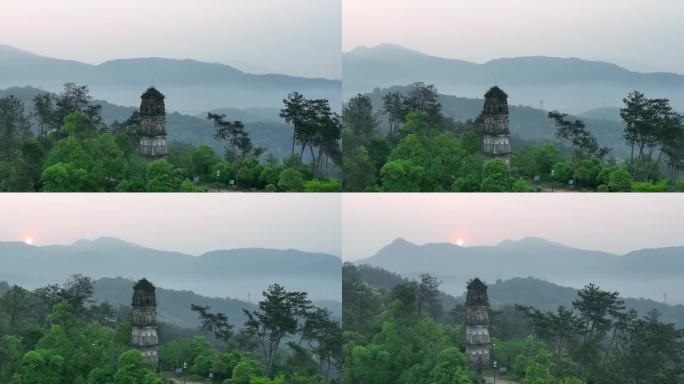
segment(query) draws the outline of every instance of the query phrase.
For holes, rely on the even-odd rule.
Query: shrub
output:
[[[284,191],[290,191],[299,192],[304,190],[304,181],[302,177],[298,171],[291,168],[287,168],[280,173],[278,180],[278,186],[279,190]]]
[[[204,192],[205,190],[199,186],[195,185],[193,182],[186,178],[181,184],[180,189],[181,192]]]
[[[475,192],[479,191],[480,187],[480,181],[478,175],[466,175],[455,180],[451,188],[453,192]]]
[[[508,165],[503,161],[499,159],[492,159],[494,160],[489,160],[484,163],[482,169],[482,173],[481,190],[485,192],[504,192],[510,190],[510,177]]]
[[[634,192],[666,192],[670,191],[670,186],[668,185],[666,180],[662,180],[655,183],[643,182],[633,182],[631,189]]]
[[[341,191],[341,186],[336,179],[331,179],[327,181],[314,180],[308,181],[304,183],[304,192],[337,192]]]
[[[608,185],[611,191],[618,192],[627,192],[631,191],[632,182],[632,178],[628,171],[622,168],[617,168],[610,174],[609,179]]]
[[[416,165],[410,160],[395,160],[389,162],[384,165],[380,172],[384,191],[389,192],[418,192],[422,190],[421,186],[425,178],[425,170],[423,167]]]
[[[684,180],[681,180],[677,182],[675,186],[675,190],[678,192],[684,192]]]
[[[512,191],[515,192],[536,192],[536,188],[533,185],[522,178],[518,178],[513,184],[512,187]]]

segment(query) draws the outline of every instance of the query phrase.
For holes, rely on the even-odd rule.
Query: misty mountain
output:
[[[491,308],[495,310],[507,306],[519,305],[532,306],[543,311],[554,311],[561,305],[572,308],[572,301],[577,300],[577,289],[559,285],[533,277],[515,277],[507,280],[484,281],[488,284],[488,294]],[[625,297],[622,293],[621,297],[626,307],[635,309],[641,316],[654,309],[658,310],[662,315],[662,321],[675,323],[679,327],[684,327],[684,305],[670,305],[650,299]],[[355,272],[358,276],[353,276],[365,281],[372,286],[379,289],[389,290],[396,285],[409,281],[410,279],[378,267],[373,267],[366,265],[359,265]],[[440,293],[440,299],[445,310],[449,310],[455,304],[464,304],[466,295],[466,281],[464,281],[459,295],[451,295],[442,291]],[[345,274],[344,279],[351,278]]]
[[[666,294],[669,302],[684,303],[684,294],[681,289],[681,278],[684,274],[684,247],[673,247],[634,251],[622,256],[604,252],[578,249],[537,238],[525,238],[517,241],[507,240],[495,246],[460,247],[449,243],[437,243],[417,245],[400,238],[380,250],[375,255],[357,262],[383,268],[410,278],[415,278],[422,273],[434,274],[443,281],[442,288],[449,294],[460,295],[467,280],[477,276],[487,281],[532,276],[566,286],[580,288],[592,281],[605,289],[616,290],[626,297],[643,297],[659,300]]]
[[[36,288],[51,283],[65,281],[71,274],[80,273],[95,279],[120,276],[133,281],[145,277],[162,287],[192,291],[202,295],[217,297],[227,297],[245,300],[258,297],[271,284],[278,283],[290,290],[307,291],[312,300],[329,300],[340,301],[341,282],[340,278],[341,260],[336,256],[292,250],[283,250],[252,248],[214,251],[197,256],[176,252],[151,249],[113,238],[102,238],[95,240],[80,240],[71,245],[31,246],[18,242],[0,242],[0,279],[28,288]]]
[[[499,280],[489,284],[488,291],[491,305],[496,308],[506,305],[518,304],[523,305],[532,305],[541,310],[548,311],[556,310],[558,306],[563,305],[570,308],[573,301],[577,299],[577,289],[562,286],[536,278],[530,277],[523,278],[519,277],[503,281]],[[663,320],[677,323],[679,327],[684,327],[684,304],[669,305],[660,301],[650,299],[627,297],[620,291],[622,300],[627,308],[635,308],[642,316],[654,308],[663,314]],[[465,288],[464,293],[458,299],[465,301]]]
[[[262,299],[260,292],[252,297],[250,302],[232,298],[210,297],[199,295],[189,290],[174,290],[156,286],[158,320],[185,328],[195,328],[199,326],[197,313],[190,311],[191,304],[206,305],[211,307],[210,311],[225,313],[236,328],[240,328],[246,320],[243,309],[252,310],[256,309],[258,301]],[[95,290],[93,298],[97,303],[107,301],[115,307],[131,305],[134,281],[118,277],[116,278],[102,278],[95,281]],[[341,317],[341,303],[337,301],[319,301],[312,304],[321,307],[328,308],[337,318]]]
[[[206,305],[211,306],[211,311],[225,313],[234,325],[242,325],[246,319],[242,309],[252,310],[256,308],[256,304],[236,299],[202,296],[188,290],[174,290],[156,286],[158,320],[164,322],[186,328],[195,328],[199,326],[197,313],[190,311],[191,304]],[[95,281],[95,288],[93,300],[98,303],[107,301],[115,307],[131,305],[134,281],[118,277],[116,278],[102,278]]]
[[[511,105],[509,109],[510,128],[514,150],[522,142],[557,142],[558,140],[555,136],[556,128],[548,117],[548,111],[532,107]],[[611,155],[620,158],[624,158],[628,156],[624,138],[624,124],[620,117],[618,108],[605,109],[588,111],[576,117],[584,121],[588,130],[594,134],[600,145],[612,148]],[[439,98],[444,116],[452,118],[457,121],[464,121],[477,118],[482,111],[484,98],[467,98],[440,93]],[[379,112],[383,110],[383,96],[390,92],[397,92],[405,94],[411,89],[407,86],[394,86],[387,88],[376,88],[371,92],[367,94],[371,99],[374,111]],[[385,116],[381,114],[381,130],[388,130],[388,124]]]
[[[229,106],[238,108],[253,107],[279,107],[289,92],[298,91],[311,98],[327,98],[333,107],[341,105],[341,82],[337,80],[306,78],[275,74],[254,74],[246,73],[227,65],[201,62],[188,59],[141,58],[112,60],[96,65],[41,56],[6,45],[0,45],[0,88],[16,86],[33,86],[57,93],[66,81],[88,85],[94,97],[107,100],[116,104],[130,106],[138,104],[140,94],[152,84],[166,95],[166,106],[169,111],[175,110],[189,114],[196,114],[202,111]]]
[[[670,73],[643,73],[633,72],[611,63],[584,60],[576,58],[534,57],[502,58],[479,64],[461,60],[436,57],[395,45],[384,44],[374,47],[359,47],[343,55],[343,92],[345,100],[357,93],[371,92],[375,87],[387,87],[397,85],[405,85],[418,81],[436,85],[443,93],[467,97],[481,97],[491,85],[499,85],[509,94],[509,105],[521,105],[538,106],[542,100],[545,108],[577,113],[603,106],[620,106],[624,97],[631,91],[639,90],[649,97],[669,98],[674,109],[684,110],[684,76]]]
[[[275,108],[255,108],[242,109],[236,108],[222,108],[210,111],[216,113],[222,113],[226,115],[226,119],[231,121],[240,120],[245,124],[245,128],[253,142],[257,146],[266,148],[268,152],[280,158],[290,156],[292,135],[292,127],[286,124],[278,117],[279,109]],[[172,112],[166,115],[167,138],[172,149],[180,144],[191,144],[195,146],[202,144],[210,145],[219,154],[224,153],[224,144],[214,138],[215,129],[212,123],[206,119],[207,113],[195,116]],[[105,123],[110,124],[115,121],[124,121],[139,107],[127,107],[113,104],[105,100],[93,100],[93,104],[102,105],[102,116]],[[22,100],[28,113],[33,111],[33,97],[46,91],[31,87],[12,87],[5,89],[0,89],[0,98],[12,95]],[[37,121],[33,121],[34,125],[34,132],[38,131]]]
[[[571,308],[572,302],[578,298],[576,288],[562,286],[536,278],[530,277],[523,278],[519,277],[503,281],[499,280],[489,284],[488,291],[490,302],[493,308],[500,308],[505,305],[512,305],[517,304],[531,306],[543,311],[554,311],[561,305]],[[626,308],[634,308],[642,317],[654,309],[661,313],[663,321],[675,323],[679,327],[684,327],[684,304],[669,305],[660,301],[650,299],[627,297],[620,292]],[[465,291],[458,299],[465,303]],[[606,287],[599,286],[603,289]]]

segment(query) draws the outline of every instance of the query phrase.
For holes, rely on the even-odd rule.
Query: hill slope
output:
[[[496,310],[504,306],[517,304],[531,306],[543,311],[554,311],[561,305],[572,307],[572,301],[577,298],[577,289],[559,285],[533,277],[516,277],[505,280],[498,279],[494,282],[488,281],[488,294],[491,307]],[[663,321],[673,322],[679,327],[684,327],[684,305],[668,305],[654,300],[639,298],[633,298],[622,296],[626,307],[636,309],[642,316],[654,308],[662,314]],[[364,265],[360,265],[356,271],[359,275],[354,277],[365,281],[373,287],[388,290],[398,284],[408,281],[408,279],[381,268]],[[462,294],[455,296],[441,292],[441,300],[444,307],[447,311],[456,303],[461,304],[465,303],[465,281],[461,289]],[[344,276],[345,280],[351,276]]]
[[[156,290],[159,320],[167,323],[186,328],[195,328],[200,325],[196,313],[190,310],[191,304],[206,305],[211,306],[211,312],[219,312],[227,314],[232,324],[239,328],[243,325],[246,320],[243,309],[252,310],[256,309],[256,302],[262,298],[258,295],[252,296],[252,303],[232,298],[210,297],[199,295],[191,291],[169,289],[158,286]],[[130,307],[134,281],[119,277],[117,278],[103,278],[95,281],[95,291],[93,299],[97,302],[107,301],[116,307],[122,305]],[[337,301],[313,302],[316,306],[328,308],[337,318],[341,316],[341,303]]]
[[[313,300],[340,300],[341,279],[340,281],[341,260],[335,256],[294,250],[240,249],[210,252],[196,257],[181,253],[151,249],[111,238],[103,238],[92,241],[82,240],[68,246],[50,246],[38,247],[16,242],[0,242],[0,263],[4,266],[0,271],[0,279],[29,288],[33,288],[60,281],[75,273],[81,273],[96,279],[106,277],[122,276],[131,280],[147,277],[160,286],[192,291],[202,295],[245,299],[260,296],[261,292],[274,282],[283,285],[288,289],[307,291]]]
[[[67,60],[63,60],[41,56],[6,45],[0,45],[0,88],[16,86],[33,86],[57,93],[65,82],[73,82],[88,85],[94,96],[121,105],[137,105],[141,92],[152,84],[167,96],[167,110],[193,114],[207,110],[229,106],[241,108],[248,107],[279,107],[287,93],[298,91],[311,98],[327,98],[333,107],[341,104],[341,81],[335,80],[297,77],[274,74],[260,75],[245,73],[227,65],[195,61],[158,58],[144,58],[113,60],[97,65],[93,65]]]
[[[435,57],[398,46],[385,44],[370,48],[359,47],[343,55],[343,90],[345,100],[357,93],[369,92],[375,88],[409,84],[416,81],[423,81],[437,86],[442,92],[466,97],[481,97],[491,85],[499,85],[508,93],[510,105],[539,105],[542,99],[546,108],[576,113],[604,106],[619,106],[626,95],[633,90],[640,90],[650,97],[663,97],[670,98],[675,109],[684,110],[684,76],[670,73],[644,73],[632,72],[610,63],[583,60],[575,58],[535,57],[501,58],[480,64],[460,60]]]

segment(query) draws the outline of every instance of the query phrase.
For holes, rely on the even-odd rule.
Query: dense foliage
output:
[[[336,114],[331,111],[327,100],[307,100],[300,95],[306,107],[300,115],[294,112],[284,115],[285,120],[294,124],[294,142],[300,143],[302,149],[298,157],[294,155],[281,160],[271,155],[263,155],[264,149],[253,145],[249,135],[240,121],[224,121],[225,115],[209,113],[207,117],[215,125],[215,138],[225,143],[225,154],[218,154],[210,145],[204,144],[194,147],[187,144],[171,143],[168,158],[160,160],[152,160],[141,157],[137,150],[139,138],[137,133],[140,117],[136,111],[125,121],[105,124],[101,116],[101,105],[94,103],[86,87],[68,83],[59,96],[46,93],[35,96],[33,110],[29,111],[21,100],[11,95],[0,100],[0,191],[46,191],[53,192],[86,191],[155,192],[225,190],[274,191],[335,191],[340,189],[337,179],[329,177],[337,172],[340,125]],[[305,164],[303,154],[305,147],[311,151],[311,164]],[[37,133],[31,129],[33,121],[37,127]],[[286,99],[284,111],[289,107]]]
[[[127,383],[159,384],[164,382],[147,363],[139,351],[130,349],[130,324],[121,320],[112,307],[106,303],[95,305],[89,301],[93,288],[91,279],[81,276],[75,276],[63,285],[50,285],[30,292],[15,285],[0,295],[0,383],[33,383],[38,384],[105,383],[122,384]]]
[[[437,290],[436,280],[424,275],[420,282],[405,282],[389,290],[375,288],[360,278],[354,266],[346,264],[343,271],[343,319],[344,341],[343,351],[344,359],[343,383],[380,384],[400,383],[405,384],[446,384],[454,383],[465,384],[481,382],[464,356],[465,344],[465,331],[462,324],[444,323],[440,303],[436,300]]]
[[[341,366],[341,328],[328,310],[312,306],[306,292],[288,291],[276,283],[263,292],[264,296],[257,309],[252,311],[244,309],[248,319],[242,328],[235,330],[226,314],[212,312],[209,306],[192,305],[192,310],[198,314],[203,335],[188,339],[175,340],[162,345],[159,351],[160,365],[163,370],[172,370],[187,365],[187,373],[200,378],[214,377],[212,382],[228,384],[259,384],[266,383],[319,384],[338,381]]]
[[[617,292],[606,292],[591,283],[578,292],[570,308],[560,305],[557,310],[544,312],[529,306],[506,306],[490,310],[490,328],[492,353],[498,368],[506,368],[506,373],[490,368],[483,371],[483,378],[474,373],[474,368],[463,356],[465,349],[465,307],[456,303],[448,312],[441,309],[443,302],[437,301],[439,282],[425,274],[418,282],[399,278],[368,268],[345,264],[343,271],[344,383],[478,383],[485,377],[504,374],[506,380],[525,384],[634,383],[684,383],[684,331],[660,320],[660,315],[654,310],[643,316],[638,316],[633,309],[627,309]],[[365,276],[381,283],[395,281],[396,285],[390,288],[369,284]]]
[[[531,307],[518,307],[529,319],[531,334],[527,341],[516,339],[501,343],[498,349],[502,362],[512,367],[512,374],[526,382],[553,382],[559,378],[573,382],[618,383],[676,383],[684,381],[684,330],[678,329],[672,323],[663,323],[658,312],[654,310],[640,318],[634,309],[627,309],[617,292],[604,291],[590,283],[578,292],[577,298],[572,303],[572,309],[560,305],[556,311],[542,312]],[[520,368],[520,360],[535,360],[532,367]]]
[[[523,142],[514,147],[510,162],[483,157],[481,150],[482,118],[458,122],[443,115],[438,92],[434,86],[416,82],[406,93],[392,92],[384,94],[382,111],[374,111],[372,97],[360,94],[351,98],[345,106],[342,117],[343,154],[342,159],[343,189],[349,191],[400,191],[515,192],[552,191],[557,189],[608,192],[684,190],[684,182],[678,180],[684,148],[684,118],[672,111],[666,99],[647,99],[638,92],[628,95],[621,116],[626,123],[625,138],[632,151],[630,159],[619,161],[610,156],[610,148],[600,147],[596,138],[581,120],[570,120],[566,114],[551,111],[548,116],[556,127],[556,142]]]
[[[266,383],[319,384],[336,381],[340,373],[341,328],[328,311],[311,305],[305,292],[290,292],[277,285],[269,287],[257,309],[249,312],[249,321],[237,331],[225,314],[211,312],[210,307],[192,305],[200,320],[200,329],[192,333],[160,324],[159,367],[152,367],[139,351],[130,347],[131,330],[130,307],[124,306],[115,310],[109,303],[93,304],[93,282],[87,277],[75,275],[63,285],[51,285],[31,291],[0,283],[0,383],[70,384],[75,383],[120,384],[158,384],[180,367],[184,376],[193,380],[231,384],[257,384]],[[273,346],[268,356],[261,354],[265,344]]]

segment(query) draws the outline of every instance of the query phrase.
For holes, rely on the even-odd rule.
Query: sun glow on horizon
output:
[[[459,237],[459,238],[456,239],[456,244],[459,246],[463,246],[465,244],[465,240],[464,239]]]
[[[34,240],[32,236],[26,236],[24,240],[25,244],[30,245],[32,245],[34,242]]]

